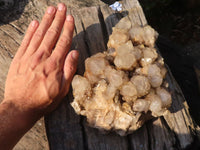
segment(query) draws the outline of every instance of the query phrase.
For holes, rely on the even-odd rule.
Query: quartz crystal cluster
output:
[[[102,53],[98,53],[85,60],[85,71],[84,76],[76,75],[72,82],[74,100],[71,104],[77,114],[86,116],[89,125],[102,130],[113,130],[121,135],[125,135],[140,128],[145,121],[153,117],[157,117],[165,114],[170,106],[172,102],[170,93],[167,90],[167,86],[166,81],[164,81],[166,70],[163,59],[157,52],[154,45],[157,37],[157,32],[148,25],[142,27],[138,25],[132,25],[128,18],[123,18],[113,29],[113,31],[109,38],[108,45],[108,50]]]

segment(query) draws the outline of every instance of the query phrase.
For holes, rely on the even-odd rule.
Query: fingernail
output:
[[[31,26],[34,27],[37,25],[37,21],[34,20],[31,22]]]
[[[65,7],[64,4],[60,3],[59,5],[58,3],[58,10],[60,11],[64,10]]]
[[[72,52],[72,58],[75,60],[77,60],[79,56],[79,53],[77,51],[73,51],[75,52]]]
[[[48,6],[47,13],[50,14],[54,13],[55,9],[54,7],[50,6],[49,8]]]
[[[70,22],[74,21],[73,20],[73,19],[72,15],[67,15],[67,16],[66,20]]]

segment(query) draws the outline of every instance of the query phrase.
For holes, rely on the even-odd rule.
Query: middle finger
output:
[[[46,33],[42,42],[38,50],[39,53],[43,53],[43,57],[47,57],[50,56],[51,53],[53,48],[55,45],[60,34],[62,30],[63,26],[66,16],[66,6],[64,4],[60,3],[59,5],[58,3],[58,9],[54,20],[52,24]]]

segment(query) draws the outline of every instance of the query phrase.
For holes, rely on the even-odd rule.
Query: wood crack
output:
[[[84,41],[88,55],[91,56],[91,52],[89,47],[89,43],[88,45],[86,34],[87,34],[86,31],[85,27],[82,20],[81,19],[81,24],[83,29],[84,35],[83,34]]]
[[[128,150],[134,150],[133,145],[131,143],[131,139],[130,135],[127,135],[127,140]]]
[[[6,47],[1,44],[1,41],[0,43],[0,47],[5,50],[10,58],[13,59],[14,57]]]
[[[100,5],[98,8],[98,16],[102,31],[104,43],[106,49],[107,49],[108,35],[106,24],[101,10]]]
[[[88,145],[87,136],[84,125],[84,118],[85,117],[81,116],[80,121],[80,125],[82,130],[82,134],[83,140],[84,150],[88,150]]]
[[[151,135],[150,137],[151,130],[148,130],[150,129],[146,126],[148,125],[144,126],[146,127],[147,133],[148,146],[148,150],[152,150],[151,145],[152,145],[151,140]]]
[[[77,31],[77,29],[75,25],[74,27],[74,31],[76,35],[78,34]]]
[[[139,19],[141,23],[141,26],[144,27],[144,26],[143,22],[139,13],[137,13]]]
[[[172,141],[173,143],[172,142],[173,146],[172,144],[173,148],[180,148],[180,142],[177,136],[176,137],[176,133],[172,130],[170,128],[164,117],[161,117],[161,121],[163,125],[163,127],[164,125],[167,131],[167,133],[174,135],[172,137],[174,136],[175,137],[175,141]]]
[[[19,46],[21,45],[10,35],[9,36],[9,32],[8,34],[4,29],[3,31],[0,27],[0,31],[1,31],[11,39]]]
[[[19,32],[20,35],[24,35],[24,32],[23,32],[14,25],[11,23],[8,24],[8,25],[15,29],[18,33]]]
[[[12,22],[8,24],[10,25],[16,29],[18,31],[23,34],[26,32],[24,31],[18,26],[14,24],[16,23]],[[24,22],[24,26],[25,24],[28,28],[28,23],[26,22]]]

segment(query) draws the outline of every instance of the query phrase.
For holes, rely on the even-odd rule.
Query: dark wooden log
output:
[[[173,101],[170,113],[162,117],[148,121],[144,126],[137,131],[125,137],[121,137],[114,133],[103,134],[96,129],[94,129],[88,126],[85,118],[80,116],[76,115],[69,103],[73,101],[72,91],[66,96],[60,106],[52,113],[45,117],[46,129],[50,147],[52,150],[65,149],[83,150],[87,149],[94,150],[109,150],[114,149],[118,150],[139,149],[143,150],[180,149],[185,149],[190,147],[194,143],[195,143],[199,134],[199,128],[194,123],[188,110],[188,106],[182,92],[168,68],[168,73],[166,79],[169,84],[170,92],[172,93]],[[142,26],[147,24],[142,8],[137,0],[122,0],[123,12],[115,12],[102,2],[98,0],[88,0],[84,1],[70,0],[61,0],[68,5],[69,11],[75,18],[75,31],[72,45],[72,49],[78,49],[80,53],[80,56],[77,73],[82,75],[84,71],[84,60],[93,54],[106,50],[106,44],[109,36],[112,32],[112,27],[116,25],[121,18],[128,15],[129,18],[133,24],[138,24]],[[9,14],[14,15],[12,11],[6,15],[8,18],[4,18],[3,15],[0,15],[0,64],[0,99],[3,99],[4,84],[9,65],[22,39],[29,22],[33,19],[41,19],[43,13],[47,5],[58,3],[60,0],[40,0],[42,1],[33,0],[28,2],[24,0],[24,2],[21,1],[25,8],[19,7],[18,9],[23,10],[18,15],[18,20],[13,20],[13,16],[9,22],[9,18]],[[16,149],[23,149],[29,144],[34,146],[28,149],[48,149],[47,142],[44,132],[44,128],[39,121],[34,128],[29,132],[25,136],[15,148]],[[80,8],[83,6],[91,6],[89,7]],[[40,145],[37,147],[34,145]],[[20,5],[15,5],[16,7]]]
[[[84,129],[83,131],[85,136],[86,148],[89,149],[138,149],[136,148],[145,149],[182,149],[187,147],[193,143],[194,139],[194,135],[195,128],[189,113],[188,111],[188,107],[181,91],[169,70],[169,72],[166,80],[169,82],[170,88],[173,98],[173,103],[169,114],[163,117],[152,120],[138,131],[130,135],[125,138],[121,138],[125,141],[118,144],[112,145],[114,140],[116,144],[119,139],[116,134],[112,133],[107,135],[102,135],[95,129],[90,128],[83,120]],[[135,23],[139,24],[143,26],[147,24],[147,23],[142,10],[138,2],[139,1],[123,1],[125,11],[122,13],[115,13],[107,6],[84,8],[78,11],[77,11],[80,15],[82,22],[81,26],[83,27],[84,39],[86,44],[89,51],[89,55],[96,53],[105,49],[106,45],[104,45],[107,41],[108,37],[112,32],[112,27],[124,16],[128,15],[133,24]],[[92,14],[88,12],[93,12]]]

